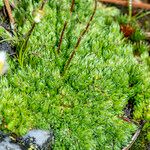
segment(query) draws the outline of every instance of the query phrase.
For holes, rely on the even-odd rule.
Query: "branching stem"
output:
[[[78,49],[80,43],[83,37],[88,30],[89,27],[91,22],[92,22],[93,19],[97,9],[97,0],[95,0],[95,4],[94,9],[89,21],[88,22],[85,28],[81,33],[78,39],[74,49],[71,54],[64,67],[62,75],[64,75],[70,64],[75,54]]]

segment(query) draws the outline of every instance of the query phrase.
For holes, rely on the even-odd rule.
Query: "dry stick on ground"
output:
[[[58,55],[60,52],[60,50],[63,39],[64,34],[67,27],[68,21],[65,21],[62,32],[61,31],[61,36],[60,37],[58,46],[57,51]],[[71,6],[70,9],[70,16],[72,16],[73,8],[74,10],[75,0],[72,0]]]
[[[128,6],[128,1],[116,0],[98,0],[99,2],[110,3],[124,6]],[[143,9],[150,10],[150,4],[148,4],[141,2],[132,2],[132,7],[135,8],[139,8]]]
[[[3,0],[4,3],[7,11],[7,15],[8,14],[11,27],[12,30],[14,30],[14,26],[15,22],[12,14],[11,8],[9,2],[9,0]]]
[[[143,122],[140,126],[136,132],[133,136],[129,144],[129,145],[122,149],[123,150],[129,150],[135,142],[138,137],[140,134],[140,133],[146,122],[147,121],[143,121]]]
[[[87,31],[90,25],[90,24],[93,19],[97,9],[97,0],[95,0],[95,4],[94,9],[89,21],[86,26],[82,33],[80,35],[74,49],[71,54],[64,67],[62,75],[64,75],[70,64],[72,59],[73,59],[74,56],[76,52],[81,41],[83,37]]]

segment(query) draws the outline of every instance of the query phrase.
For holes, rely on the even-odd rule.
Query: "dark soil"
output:
[[[130,119],[133,119],[134,106],[133,101],[130,101],[129,99],[128,103],[124,109],[125,116]]]
[[[4,8],[0,10],[0,26],[6,29],[10,34],[11,35],[13,35],[11,31],[10,25],[9,22],[5,9]],[[15,54],[15,48],[8,42],[0,42],[0,51],[6,51],[8,54],[13,55]],[[2,36],[1,38],[0,36],[0,41],[3,40]]]

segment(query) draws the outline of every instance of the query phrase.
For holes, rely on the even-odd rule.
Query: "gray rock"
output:
[[[33,147],[37,146],[36,147],[37,149],[44,150],[50,150],[53,142],[54,140],[53,132],[52,131],[38,130],[32,130],[28,132],[23,138],[25,142],[26,143],[32,143]],[[27,145],[29,144],[25,144]]]
[[[8,137],[4,138],[4,139],[0,144],[0,150],[21,150],[20,146],[14,143],[11,143],[11,139]]]
[[[0,43],[0,51],[5,51],[6,52],[11,56],[15,55],[15,53],[14,49],[9,42],[4,42]],[[4,39],[0,38],[0,41]]]
[[[54,140],[53,132],[49,131],[41,130],[32,130],[28,132],[25,136],[18,138],[12,138],[12,136],[6,135],[2,133],[4,132],[0,132],[0,150],[26,150],[30,149],[37,150],[51,150],[52,146],[52,144]]]
[[[7,42],[4,42],[0,43],[0,50],[2,51],[11,52],[12,50],[11,45]]]

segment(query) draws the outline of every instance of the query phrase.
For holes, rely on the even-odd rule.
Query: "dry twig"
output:
[[[140,134],[140,133],[146,122],[147,121],[143,121],[143,122],[133,136],[129,144],[124,148],[121,150],[129,150],[135,142],[138,137]]]
[[[98,0],[99,2],[110,3],[118,5],[127,6],[128,6],[128,1],[120,0]],[[132,2],[132,7],[135,8],[139,8],[143,9],[150,10],[150,4],[148,4],[141,2]]]
[[[14,27],[15,21],[13,17],[10,5],[9,0],[3,0],[4,3],[6,8],[7,12],[10,22],[10,24],[13,31],[14,29]]]

